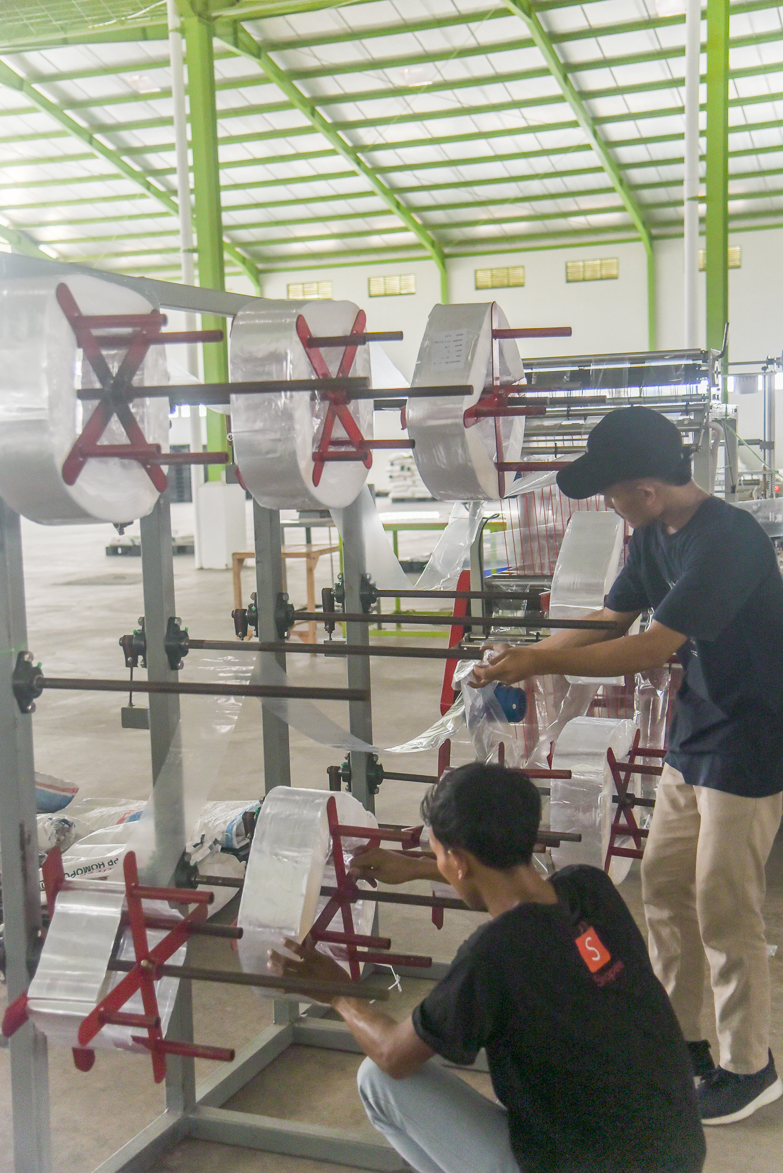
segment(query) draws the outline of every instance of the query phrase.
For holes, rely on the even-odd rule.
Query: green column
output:
[[[707,0],[707,97],[706,144],[706,343],[708,348],[720,349],[725,325],[729,315],[728,266],[728,79],[729,57],[729,0]]]
[[[183,19],[188,77],[189,116],[192,156],[194,203],[194,222],[196,230],[198,279],[200,287],[225,290],[225,277],[219,169],[212,26],[198,16],[188,13]],[[203,350],[203,368],[205,382],[228,382],[228,353],[226,342],[205,344]],[[227,450],[225,416],[207,409],[207,446],[210,451]],[[226,328],[225,319],[202,315],[203,329]],[[207,479],[219,479],[223,476],[220,466],[206,466]]]

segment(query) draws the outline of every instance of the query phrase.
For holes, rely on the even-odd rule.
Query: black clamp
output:
[[[258,619],[257,596],[254,591],[250,597],[250,601],[247,608],[240,608],[232,610],[231,614],[234,621],[235,631],[238,638],[244,640],[247,638],[249,628],[252,627],[257,635],[258,631]]]
[[[377,589],[372,579],[366,574],[362,573],[360,577],[360,604],[363,613],[369,614],[378,599]],[[333,588],[334,602],[345,610],[345,586],[343,574],[341,572]]]
[[[351,763],[349,754],[340,767],[334,766],[326,768],[329,780],[329,789],[335,791],[341,789],[341,784],[349,792],[351,792],[352,774]],[[385,776],[384,771],[377,754],[371,753],[367,757],[366,775],[369,794],[377,794]]]
[[[189,643],[188,628],[181,628],[181,619],[177,617],[169,617],[164,638],[164,647],[171,671],[179,671],[183,666],[183,662],[189,651]]]
[[[296,621],[296,614],[294,606],[290,602],[289,597],[287,593],[281,592],[276,597],[274,617],[276,631],[278,640],[286,640],[290,630]]]
[[[43,674],[41,670],[41,664],[34,665],[32,652],[22,651],[18,654],[12,678],[12,689],[19,708],[22,713],[31,713],[35,711],[35,701],[43,692]]]
[[[322,603],[322,609],[325,615],[324,627],[330,641],[336,628],[336,619],[327,617],[336,611],[336,600],[334,588],[326,587],[321,591]]]
[[[123,651],[125,660],[125,666],[130,669],[134,669],[140,665],[146,669],[146,653],[147,649],[144,617],[139,617],[140,628],[120,637],[119,644]]]

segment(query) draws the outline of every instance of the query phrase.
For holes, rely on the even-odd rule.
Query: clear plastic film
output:
[[[665,743],[671,681],[671,676],[668,666],[658,667],[636,675],[634,695],[634,721],[641,732],[641,745],[650,748],[663,748]],[[643,775],[643,791],[645,780]]]
[[[559,848],[552,848],[552,858],[558,868],[574,863],[584,863],[603,868],[609,843],[609,831],[613,815],[612,798],[614,787],[606,753],[610,747],[619,761],[625,758],[630,750],[636,730],[633,721],[578,717],[570,721],[563,730],[556,744],[552,765],[554,769],[572,771],[571,780],[552,779],[550,783],[549,819],[551,830],[574,831],[581,833],[581,843],[563,842]],[[613,856],[609,873],[614,883],[620,883],[628,873],[632,860]],[[618,841],[617,846],[626,846],[626,842]]]
[[[364,544],[366,572],[379,589],[409,589],[410,583],[397,558],[378,514],[370,488],[365,485],[358,494],[357,502],[361,512],[360,521]],[[331,510],[333,519],[342,538],[344,530],[344,522],[343,509],[336,509]]]
[[[496,686],[495,682],[482,687],[474,687],[469,681],[476,664],[474,660],[458,661],[454,675],[454,684],[459,686],[464,707],[465,721],[477,762],[498,762],[501,744],[503,746],[504,764],[512,767],[521,766],[524,755],[524,742],[518,738],[518,729],[509,722],[495,695]]]
[[[365,483],[368,472],[361,460],[325,462],[319,485],[313,484],[313,450],[327,413],[327,401],[316,394],[283,390],[269,394],[231,396],[231,416],[235,456],[245,485],[260,505],[269,508],[343,508],[357,497]],[[256,300],[235,316],[230,339],[230,376],[232,381],[288,381],[294,379],[316,379],[316,374],[296,330],[297,319],[303,315],[313,336],[345,336],[351,331],[359,310],[353,303],[318,300],[301,302]],[[349,409],[364,438],[373,438],[373,401],[366,399],[353,402]],[[368,346],[359,346],[349,376],[370,377],[370,362]],[[341,347],[331,347],[321,352],[332,377],[336,376],[345,349]],[[346,439],[346,432],[339,420],[334,426],[333,440]]]
[[[238,921],[244,933],[237,946],[243,970],[252,973],[266,973],[269,949],[285,950],[284,939],[303,941],[327,900],[320,895],[321,885],[335,885],[335,873],[331,858],[332,845],[327,816],[327,803],[332,796],[337,806],[338,821],[347,825],[377,827],[376,818],[348,793],[277,787],[267,795],[259,816],[248,861]],[[374,913],[373,903],[359,901],[353,908],[355,932],[365,934],[371,933]],[[342,842],[346,858],[366,840],[344,838]],[[320,943],[319,948],[341,961],[340,951]]]
[[[603,607],[605,597],[618,574],[623,551],[624,521],[612,511],[574,512],[566,529],[558,557],[552,582],[549,612],[550,617],[560,619],[579,618]],[[570,683],[597,683],[616,684],[622,682],[622,678],[595,678],[567,676]]]
[[[292,700],[284,698],[264,698],[262,703],[264,708],[288,725],[315,742],[348,751],[363,752],[409,753],[420,752],[438,747],[464,724],[463,706],[461,701],[457,702],[448,713],[421,734],[405,743],[390,747],[372,745],[356,737],[321,712],[314,703],[307,700]],[[291,683],[285,672],[277,663],[272,654],[260,654],[260,683],[276,687],[287,686]]]
[[[414,455],[422,480],[435,498],[452,501],[495,500],[498,496],[497,448],[496,423],[502,436],[503,454],[507,460],[518,460],[524,434],[524,417],[481,420],[465,428],[464,411],[478,402],[487,382],[492,383],[492,345],[493,307],[497,326],[506,329],[508,324],[500,308],[487,304],[437,305],[431,311],[416,363],[411,387],[424,386],[471,385],[474,391],[466,397],[410,398],[407,409],[408,432],[415,444]],[[523,380],[524,371],[514,339],[506,339],[499,342],[500,380],[503,385]]]
[[[72,487],[65,484],[60,469],[96,405],[94,400],[78,400],[77,389],[97,386],[96,378],[78,346],[72,329],[55,297],[62,277],[40,277],[8,280],[0,285],[0,494],[12,508],[31,520],[47,524],[98,522],[126,523],[148,514],[160,495],[139,462],[114,458],[89,459]],[[75,273],[66,282],[83,315],[147,313],[154,307],[140,295],[117,284]],[[136,399],[130,407],[148,441],[168,450],[168,407],[166,399]],[[167,383],[164,346],[151,347],[133,385]],[[99,444],[122,444],[130,441],[115,416],[102,434]],[[110,367],[115,372],[124,352],[104,352]]]
[[[438,540],[427,564],[416,583],[417,589],[438,590],[452,589],[456,586],[459,575],[470,555],[471,548],[479,531],[483,516],[481,501],[473,501],[469,503],[456,502],[453,507],[448,524]]]

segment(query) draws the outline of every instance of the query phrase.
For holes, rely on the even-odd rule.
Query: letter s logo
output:
[[[599,938],[594,928],[590,927],[575,941],[581,956],[591,973],[595,973],[611,961],[611,956]]]

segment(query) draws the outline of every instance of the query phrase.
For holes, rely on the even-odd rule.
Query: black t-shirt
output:
[[[413,1012],[413,1025],[421,1040],[451,1062],[469,1065],[484,1046],[495,1093],[507,1110],[512,1149],[523,1173],[700,1173],[706,1149],[695,1100],[692,1069],[686,1045],[665,992],[653,974],[642,937],[618,892],[603,871],[586,865],[564,867],[552,880],[559,902],[551,905],[523,903],[485,924],[464,943],[444,979]]]
[[[704,785],[745,797],[763,797],[783,790],[783,582],[771,542],[752,514],[712,497],[704,501],[689,521],[672,535],[658,522],[639,528],[632,535],[626,564],[608,594],[607,607],[620,612],[654,608],[654,619],[689,638],[678,653],[685,671],[669,741],[668,761],[691,784]]]

